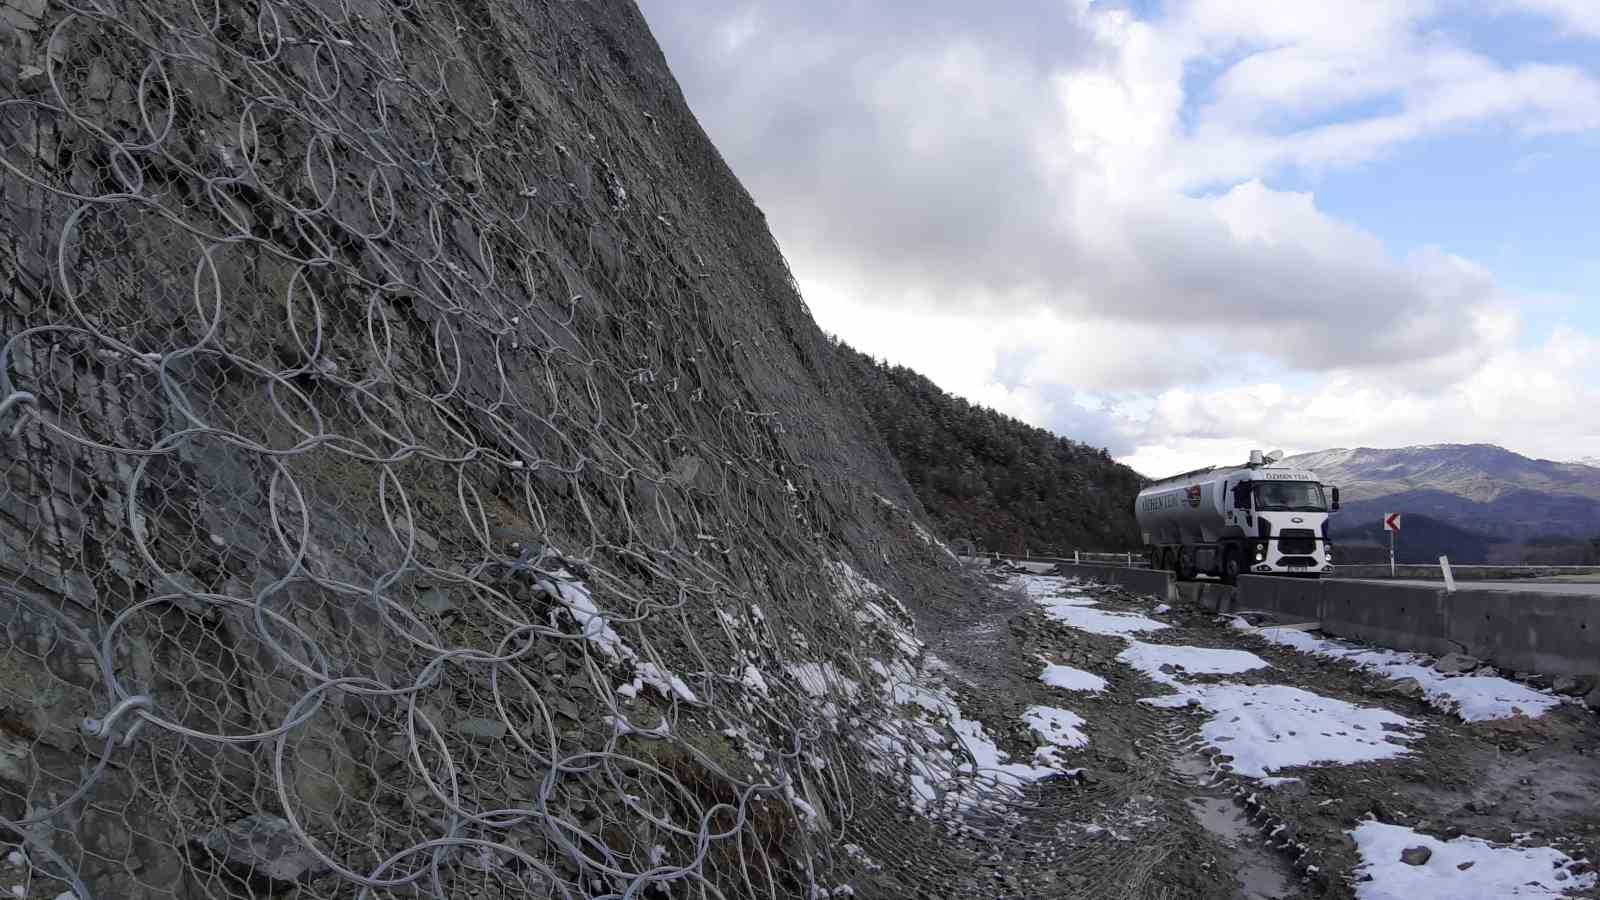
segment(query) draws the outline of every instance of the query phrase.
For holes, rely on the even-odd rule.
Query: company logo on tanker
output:
[[[1201,486],[1197,485],[1192,485],[1186,488],[1185,494],[1188,504],[1192,507],[1198,508],[1201,504],[1202,494]]]

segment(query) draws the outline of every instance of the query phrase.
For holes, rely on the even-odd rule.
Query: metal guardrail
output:
[[[1022,555],[987,552],[975,556],[963,557],[964,560],[976,561],[1000,559],[1015,562],[1027,562],[1104,565],[1112,565],[1128,568],[1149,568],[1148,561],[1137,553],[1114,553],[1077,551],[1070,555],[1062,556],[1038,555]]]

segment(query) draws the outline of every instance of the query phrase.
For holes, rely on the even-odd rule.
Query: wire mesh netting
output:
[[[1035,870],[1062,836],[1037,817],[1049,802],[970,756],[954,694],[938,685],[897,595],[948,611],[958,591],[945,553],[914,526],[905,484],[827,369],[828,343],[807,317],[761,217],[697,129],[632,4],[545,2],[0,0],[0,423],[6,436],[0,462],[0,886],[18,897],[676,897],[973,896],[994,877],[995,847],[1026,850]],[[1135,847],[1099,863],[1122,894],[1167,850]]]

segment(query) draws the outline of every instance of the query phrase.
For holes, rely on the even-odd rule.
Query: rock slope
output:
[[[916,525],[917,500],[833,373],[832,348],[810,319],[760,214],[693,120],[636,8],[603,0],[414,4],[367,0],[4,2],[0,2],[0,741],[0,878],[20,898],[331,896],[832,896],[869,875],[914,890],[950,877],[954,824],[994,782],[953,762],[938,723],[973,723],[945,705],[898,595],[922,612],[954,609],[961,591],[951,558]],[[938,702],[899,716],[895,678]]]

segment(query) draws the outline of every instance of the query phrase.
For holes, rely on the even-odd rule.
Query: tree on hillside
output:
[[[970,539],[980,548],[1004,552],[1065,553],[1074,549],[1119,551],[1137,549],[1141,541],[1131,507],[1144,481],[1134,470],[1114,462],[1107,451],[1061,437],[947,393],[913,370],[881,362],[836,341],[835,347],[872,420],[894,454],[937,529],[947,540]]]

